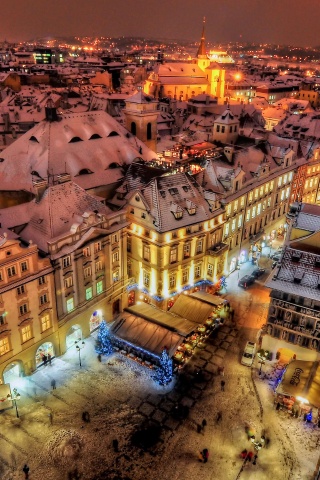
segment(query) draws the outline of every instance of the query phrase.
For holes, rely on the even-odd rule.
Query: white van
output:
[[[256,351],[256,343],[255,343],[248,341],[244,350],[241,360],[241,364],[251,367],[253,363],[254,358]]]

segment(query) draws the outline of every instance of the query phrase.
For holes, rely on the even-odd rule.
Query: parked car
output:
[[[255,277],[251,275],[246,275],[240,279],[238,283],[238,285],[244,288],[246,288],[254,283],[255,279]]]
[[[256,343],[255,343],[248,341],[246,344],[241,360],[241,364],[251,367],[253,363],[254,358],[256,351]]]
[[[264,274],[265,273],[265,269],[258,267],[256,268],[252,271],[252,272],[250,276],[253,276],[254,278],[258,278]]]

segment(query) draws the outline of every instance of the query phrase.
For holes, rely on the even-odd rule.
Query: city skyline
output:
[[[265,2],[261,0],[231,0],[223,4],[215,0],[203,0],[199,5],[190,0],[176,0],[173,4],[167,0],[162,1],[161,6],[154,0],[144,1],[120,0],[115,4],[105,0],[93,0],[89,3],[82,0],[48,0],[44,10],[42,0],[33,0],[28,6],[21,0],[17,0],[14,4],[5,4],[2,8],[2,40],[15,41],[24,41],[44,36],[106,36],[110,37],[125,36],[144,36],[148,38],[164,38],[197,41],[201,32],[202,20],[206,17],[206,41],[216,43],[232,42],[237,41],[282,44],[302,46],[315,46],[320,43],[317,37],[317,19],[320,13],[320,5],[318,0],[308,0],[302,4],[297,0],[283,0],[279,2],[272,0]]]

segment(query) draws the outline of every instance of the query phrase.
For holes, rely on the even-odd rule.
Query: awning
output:
[[[125,309],[127,311],[137,316],[139,316],[147,320],[165,327],[182,335],[185,337],[189,335],[192,332],[197,329],[199,323],[196,323],[176,315],[170,312],[166,312],[151,305],[144,303],[140,303],[142,304],[132,306]]]
[[[111,334],[121,339],[132,346],[146,351],[155,356],[160,357],[164,348],[166,348],[170,357],[172,357],[180,344],[184,341],[184,337],[161,326],[150,322],[129,312],[123,312],[117,316],[110,329]]]
[[[289,396],[300,397],[306,399],[312,405],[320,409],[320,373],[319,362],[294,360],[289,363],[283,376],[281,381],[276,390],[277,393]]]
[[[217,296],[204,292],[196,292],[189,294],[189,296],[190,297],[197,299],[214,306],[220,306],[227,302],[223,299]]]
[[[183,294],[178,297],[170,311],[170,312],[180,316],[198,324],[204,324],[205,322],[211,314],[213,309],[212,305],[191,297],[191,295],[185,295]]]

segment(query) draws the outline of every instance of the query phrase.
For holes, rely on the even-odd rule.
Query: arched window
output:
[[[74,143],[83,141],[80,137],[76,136],[72,138],[71,139],[69,142],[70,143]]]
[[[119,134],[115,131],[111,131],[108,136],[109,137],[115,136],[119,136]]]
[[[90,138],[89,139],[89,140],[102,138],[99,134],[95,133],[96,134],[92,134]]]
[[[150,122],[147,125],[147,140],[151,140],[152,138],[152,126]]]
[[[136,124],[135,122],[131,122],[131,133],[134,135],[136,135]]]

